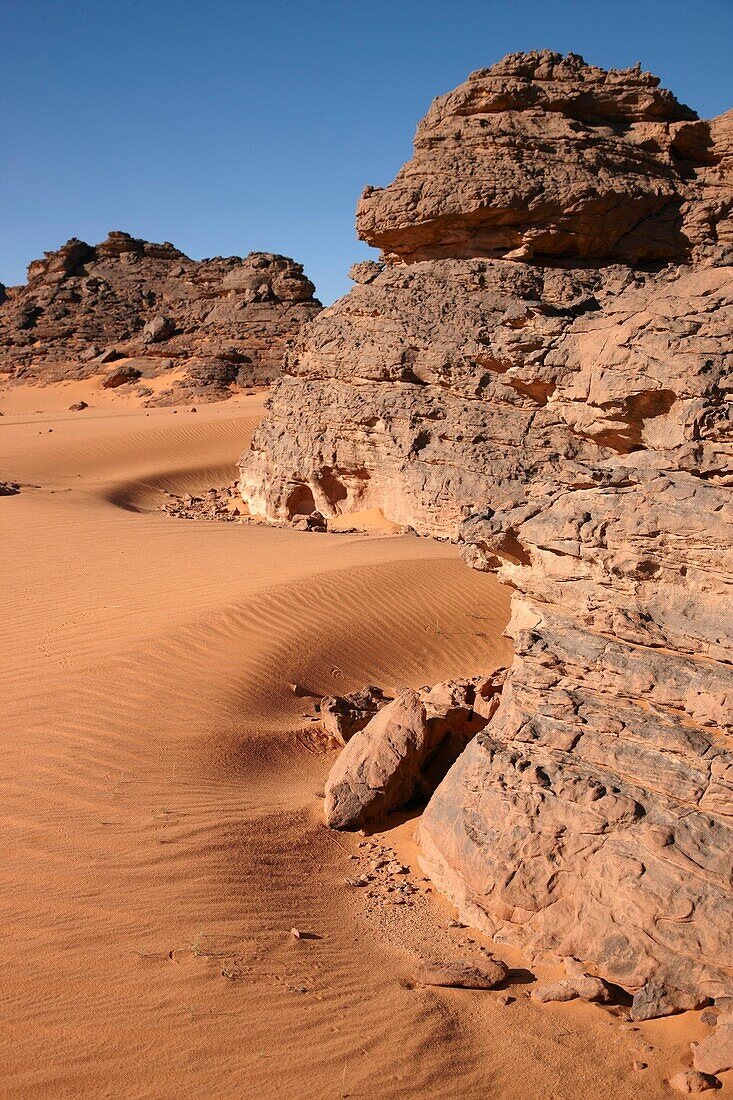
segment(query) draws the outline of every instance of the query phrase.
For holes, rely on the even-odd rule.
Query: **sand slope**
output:
[[[139,411],[119,398],[77,414],[49,402],[24,390],[20,405],[0,401],[0,478],[22,482],[20,495],[0,499],[3,554],[0,792],[0,917],[3,933],[1,1094],[10,1097],[514,1097],[663,1096],[663,1073],[673,1070],[698,1024],[685,1017],[626,1032],[602,1010],[586,1006],[535,1007],[519,983],[514,1004],[501,1006],[494,994],[409,988],[418,951],[472,950],[483,937],[446,926],[452,912],[421,882],[414,906],[374,909],[347,881],[364,838],[330,834],[323,826],[319,794],[332,757],[314,738],[307,700],[292,695],[294,680],[315,692],[421,683],[491,669],[509,657],[502,633],[509,599],[492,578],[464,569],[454,547],[410,537],[306,534],[261,526],[175,520],[155,512],[162,490],[192,491],[234,479],[234,463],[263,410],[259,397],[187,411]],[[408,820],[382,835],[403,859],[411,859],[414,823]],[[293,925],[320,938],[295,940]],[[634,1057],[649,1062],[647,1071],[631,1070]]]

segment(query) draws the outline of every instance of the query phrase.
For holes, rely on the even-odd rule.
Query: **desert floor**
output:
[[[631,1028],[604,1008],[575,1004],[539,1006],[528,998],[532,978],[501,945],[493,950],[519,968],[506,1006],[497,993],[412,988],[419,956],[474,955],[487,940],[469,929],[448,927],[454,913],[421,876],[414,851],[415,819],[397,820],[372,839],[326,831],[319,796],[333,756],[315,736],[311,700],[293,695],[291,682],[325,694],[375,683],[387,688],[488,671],[507,659],[508,596],[491,577],[465,569],[451,545],[376,531],[366,534],[308,534],[261,525],[177,520],[157,511],[164,490],[190,492],[233,481],[236,461],[262,413],[262,397],[242,397],[224,404],[149,411],[86,383],[0,393],[0,479],[20,481],[21,493],[0,499],[2,539],[2,688],[0,692],[0,919],[2,954],[0,1062],[2,1097],[303,1098],[649,1098],[671,1095],[663,1079],[678,1069],[691,1039],[707,1034],[696,1013]],[[417,888],[408,905],[380,904],[346,882],[372,857],[371,842],[396,852]],[[66,410],[83,394],[92,406],[80,414]]]

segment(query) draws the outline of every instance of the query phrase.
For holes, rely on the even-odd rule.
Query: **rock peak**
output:
[[[586,63],[580,55],[539,52],[510,54],[490,68],[477,70],[457,89],[436,99],[417,129],[413,156],[387,188],[367,188],[357,208],[358,236],[382,250],[388,259],[406,262],[436,258],[502,257],[554,261],[657,263],[688,257],[693,249],[707,247],[715,240],[714,203],[706,225],[692,215],[700,200],[713,143],[712,128],[640,66],[610,71]]]

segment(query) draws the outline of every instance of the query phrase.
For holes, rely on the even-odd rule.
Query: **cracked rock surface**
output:
[[[547,52],[511,56],[435,102],[418,130],[414,158],[387,189],[368,189],[358,207],[361,237],[383,249],[382,261],[356,265],[352,292],[320,315],[289,352],[267,416],[242,461],[241,491],[253,512],[279,520],[316,508],[325,516],[374,507],[420,533],[458,540],[467,565],[496,572],[515,592],[509,632],[517,652],[495,715],[464,751],[430,800],[420,827],[423,866],[469,922],[535,955],[571,956],[633,994],[636,1018],[648,1018],[733,994],[733,685],[731,616],[733,521],[733,112],[705,122],[639,70],[605,71]]]

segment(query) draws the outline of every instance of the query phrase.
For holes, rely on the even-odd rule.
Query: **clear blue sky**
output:
[[[95,244],[114,228],[153,240],[169,240],[194,258],[269,249],[299,259],[327,304],[348,289],[349,264],[371,253],[353,233],[355,204],[364,184],[385,185],[409,156],[414,128],[433,98],[460,83],[472,69],[491,64],[509,51],[544,47],[581,53],[590,63],[621,67],[640,62],[704,117],[733,107],[733,0],[304,0],[0,0],[0,90],[3,104],[0,149],[0,281],[10,285],[24,280],[27,262],[75,235]]]

